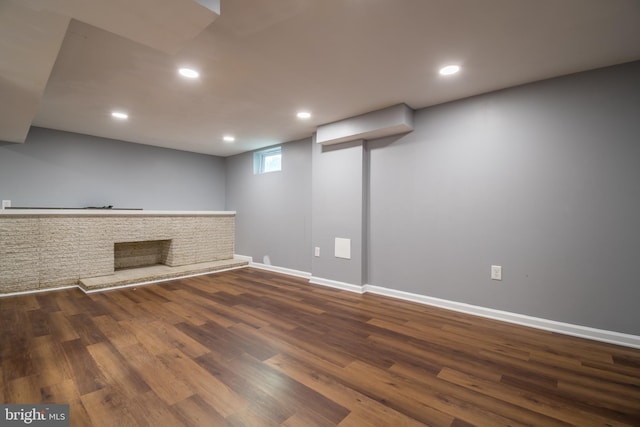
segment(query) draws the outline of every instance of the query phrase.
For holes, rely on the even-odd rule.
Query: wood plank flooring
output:
[[[87,295],[76,289],[0,299],[0,403],[70,403],[71,426],[358,426],[640,426],[640,351],[522,327],[374,295],[360,295],[311,285],[301,279],[248,268],[141,287]]]

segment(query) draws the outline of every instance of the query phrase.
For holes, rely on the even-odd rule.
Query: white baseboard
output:
[[[593,328],[545,319],[499,310],[452,301],[371,285],[363,285],[364,292],[368,292],[446,309],[511,323],[588,339],[629,347],[640,348],[640,336]]]
[[[273,272],[280,273],[297,277],[308,279],[311,277],[311,273],[298,270],[282,267],[261,263],[253,262],[253,258],[249,256],[234,254],[234,259],[245,261],[249,262],[249,267],[260,269]]]
[[[69,286],[64,286],[52,288],[39,289],[13,292],[0,294],[0,298],[7,297],[25,295],[33,294],[42,293],[53,291],[57,291],[69,289],[79,287],[76,285],[67,285]]]
[[[520,325],[587,339],[640,349],[640,336],[561,322],[499,310],[452,301],[397,290],[373,285],[364,285],[360,286],[312,276],[309,282],[316,284],[362,294],[367,293],[376,294],[436,307]]]
[[[333,288],[343,290],[360,294],[364,293],[363,287],[361,286],[351,284],[343,282],[312,276],[309,281],[313,284],[316,284]]]
[[[251,267],[268,271],[280,273],[302,278],[307,279],[311,277],[310,273],[298,270],[291,269],[283,267],[274,266],[261,263],[252,262],[248,265]]]

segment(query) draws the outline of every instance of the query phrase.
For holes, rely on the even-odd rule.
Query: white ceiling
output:
[[[191,0],[0,0],[0,140],[23,142],[31,125],[222,156],[311,136],[317,126],[403,102],[415,109],[537,80],[640,59],[640,0],[222,0],[220,16]],[[176,74],[180,65],[190,65],[201,71],[200,79],[189,82]],[[448,63],[462,64],[462,73],[442,79],[436,70]],[[115,121],[109,114],[114,108],[128,111],[128,121]],[[296,119],[295,113],[304,108],[314,114],[307,122]],[[224,134],[233,134],[237,140],[232,144],[221,140]]]

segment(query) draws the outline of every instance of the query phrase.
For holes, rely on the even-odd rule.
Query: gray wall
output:
[[[225,171],[223,158],[136,144],[72,133],[32,127],[24,144],[0,143],[0,198],[12,200],[12,206],[41,206],[74,207],[112,205],[116,207],[141,208],[155,210],[223,210],[225,205]]]
[[[246,153],[226,158],[227,185],[226,190],[227,198],[226,209],[237,211],[236,220],[236,253],[252,257],[255,262],[263,263],[265,256],[269,256],[272,265],[308,272],[311,270],[311,139],[282,144],[282,171],[257,175],[253,175],[253,152]]]
[[[366,156],[363,141],[335,145],[323,146],[314,143],[313,152],[312,183],[311,187],[312,197],[312,235],[313,247],[320,247],[320,257],[313,257],[312,276],[320,278],[334,280],[356,285],[366,284],[365,235],[364,209],[366,178]],[[335,258],[335,237],[351,239],[351,259]]]
[[[414,131],[404,137],[370,142],[370,225],[369,284],[554,320],[640,335],[640,104],[640,61],[532,84],[417,111]],[[503,265],[503,281],[490,281],[489,274],[491,264]]]

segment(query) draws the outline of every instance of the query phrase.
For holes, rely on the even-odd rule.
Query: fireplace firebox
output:
[[[152,240],[148,241],[124,242],[114,244],[114,271],[133,268],[137,268],[162,264],[166,264],[168,254],[171,243],[171,240]]]

